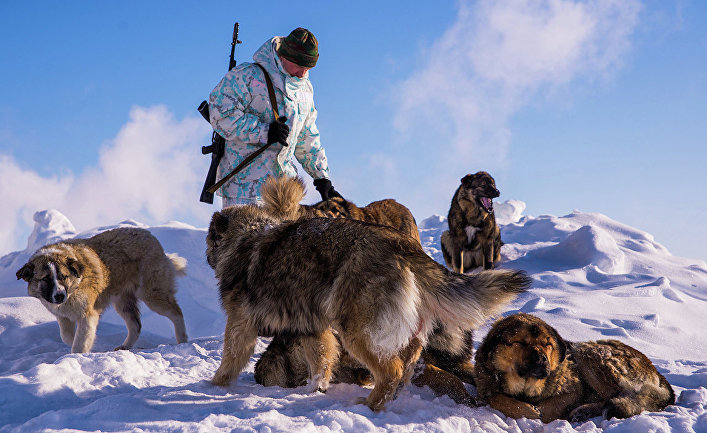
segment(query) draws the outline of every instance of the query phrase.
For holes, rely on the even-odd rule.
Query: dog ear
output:
[[[18,280],[22,279],[28,282],[30,281],[34,274],[34,264],[30,262],[29,262],[24,265],[16,272],[16,276]]]
[[[461,178],[460,182],[463,184],[470,182],[473,176],[472,174],[468,174]]]
[[[228,221],[229,223],[228,217],[219,212],[215,212],[212,217],[211,226],[214,230],[215,233],[219,235],[223,233],[227,230],[228,226]]]
[[[83,267],[80,262],[72,258],[68,258],[67,261],[67,266],[69,270],[71,275],[76,278],[80,276],[83,271]]]
[[[553,327],[550,327],[551,332],[557,343],[559,354],[560,352],[560,357],[559,362],[563,362],[566,357],[568,346],[568,344],[559,334]]]

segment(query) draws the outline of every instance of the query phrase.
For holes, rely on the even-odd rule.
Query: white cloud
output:
[[[541,91],[565,85],[579,78],[591,79],[609,74],[621,66],[622,57],[630,47],[630,36],[637,25],[640,3],[636,0],[524,0],[508,1],[482,0],[477,2],[461,1],[456,22],[423,54],[427,60],[425,66],[411,75],[399,88],[400,99],[394,124],[409,137],[436,137],[434,151],[449,156],[439,163],[446,168],[482,165],[493,168],[501,168],[512,136],[507,124],[510,117],[532,98],[541,97]]]
[[[159,224],[171,219],[203,222],[204,227],[214,208],[198,201],[209,160],[198,151],[206,142],[211,127],[200,118],[194,117],[176,120],[163,105],[149,108],[134,107],[130,112],[129,119],[116,136],[101,148],[98,165],[76,175],[69,172],[46,178],[29,169],[21,167],[9,157],[0,155],[0,200],[3,204],[0,214],[3,223],[0,229],[0,252],[7,252],[24,247],[34,211],[56,208],[67,216],[79,231],[105,224],[112,224],[130,218],[149,224]]]

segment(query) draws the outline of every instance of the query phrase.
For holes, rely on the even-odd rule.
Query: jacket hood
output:
[[[254,61],[261,64],[270,74],[274,86],[284,91],[286,88],[286,84],[295,87],[305,86],[309,84],[308,71],[303,78],[294,77],[288,74],[285,70],[276,51],[277,48],[282,41],[283,37],[278,36],[264,42],[258,50],[254,53],[253,58]]]

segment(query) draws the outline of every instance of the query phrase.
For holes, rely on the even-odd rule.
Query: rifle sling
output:
[[[223,178],[208,189],[208,192],[213,194],[224,184],[248,165],[256,158],[267,149],[269,148],[272,143],[267,143],[249,155],[230,172]],[[263,72],[267,86],[272,109],[275,119],[280,119],[274,88],[270,76],[264,67],[260,63],[255,63]]]

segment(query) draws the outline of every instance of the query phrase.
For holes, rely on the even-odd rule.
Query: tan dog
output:
[[[28,294],[39,299],[46,308],[57,317],[62,341],[72,347],[72,352],[89,352],[93,345],[99,318],[107,306],[112,303],[116,311],[125,321],[128,331],[126,339],[116,350],[131,348],[139,336],[141,328],[138,299],[143,301],[152,310],[169,318],[174,324],[177,343],[187,342],[187,337],[182,312],[175,298],[175,274],[184,275],[186,260],[174,254],[166,255],[157,239],[146,230],[138,228],[116,228],[86,239],[73,239],[45,246],[39,249],[22,268],[17,271],[16,276],[28,282]]]
[[[413,216],[408,208],[392,199],[387,199],[373,202],[364,207],[359,207],[352,202],[339,197],[333,197],[328,200],[319,202],[314,205],[303,205],[299,202],[304,198],[305,192],[304,184],[301,178],[284,177],[269,177],[261,189],[261,193],[265,209],[271,214],[285,220],[295,220],[302,217],[321,217],[346,218],[384,225],[397,229],[420,242],[419,231]]]
[[[286,220],[294,220],[304,217],[309,218],[319,216],[337,218],[348,218],[392,227],[408,235],[420,243],[419,231],[412,213],[403,205],[392,199],[380,200],[361,208],[351,202],[338,197],[312,205],[301,205],[300,201],[304,198],[305,192],[304,182],[299,178],[281,177],[269,177],[261,189],[265,209],[270,214]],[[466,382],[473,383],[473,366],[471,361],[473,348],[472,331],[458,326],[445,327],[437,323],[421,355],[426,362],[451,373]],[[307,365],[306,360],[297,358],[305,353],[290,345],[302,346],[297,338],[276,335],[268,348],[255,365],[255,379],[257,383],[267,386],[293,387],[303,384],[308,378],[307,370],[300,367]],[[339,363],[339,367],[335,372],[334,380],[346,380],[341,378],[362,378],[357,383],[363,384],[371,378],[363,366],[354,362]]]
[[[238,376],[253,353],[258,335],[292,334],[304,337],[305,354],[309,367],[310,385],[313,390],[327,390],[339,352],[338,344],[331,330],[337,331],[344,349],[373,373],[375,385],[365,402],[372,410],[380,410],[412,376],[412,368],[436,321],[447,326],[475,328],[529,286],[531,280],[521,271],[489,271],[473,276],[454,274],[428,257],[417,241],[389,227],[341,218],[313,218],[284,222],[255,205],[229,207],[213,215],[207,237],[207,261],[214,268],[227,318],[222,361],[211,382],[225,386]]]
[[[475,268],[491,269],[500,259],[500,249],[502,244],[500,236],[500,231],[496,223],[493,208],[492,199],[501,195],[496,187],[494,179],[487,172],[481,171],[472,175],[468,174],[461,179],[461,184],[454,194],[448,216],[448,222],[449,230],[444,232],[441,237],[441,247],[444,259],[448,266],[456,272],[466,272]]]
[[[492,328],[476,353],[475,375],[479,397],[507,416],[515,418],[539,418],[546,423],[559,418],[580,421],[597,416],[625,418],[647,411],[658,411],[675,402],[674,393],[669,383],[656,369],[647,357],[639,351],[616,340],[602,340],[595,342],[571,343],[562,339],[554,328],[535,316],[519,313],[498,321]]]

